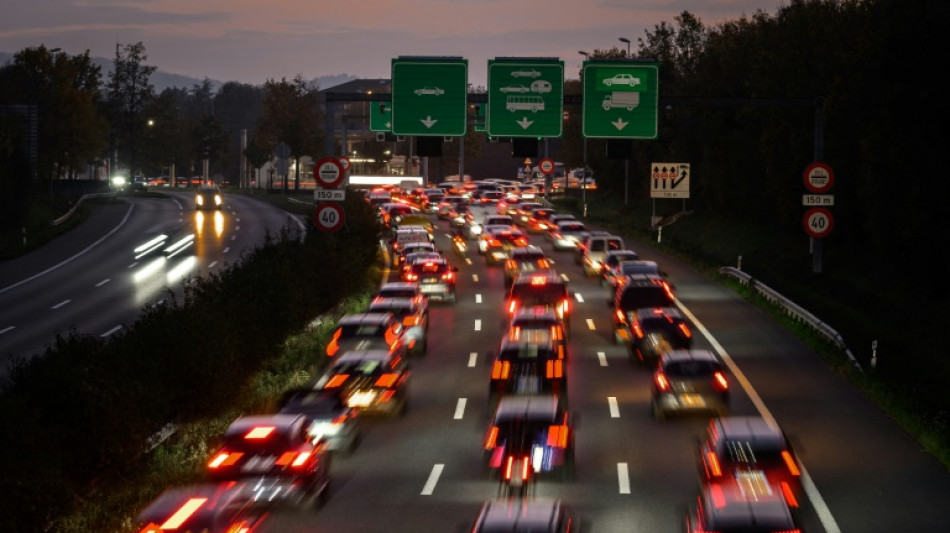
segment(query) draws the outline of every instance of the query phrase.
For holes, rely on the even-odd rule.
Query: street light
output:
[[[619,41],[626,44],[627,45],[626,56],[626,57],[630,58],[630,47],[631,41],[627,38],[623,37],[619,37]]]
[[[587,173],[588,166],[587,157],[587,138],[583,135],[583,127],[581,133],[583,140],[583,163],[584,171],[581,183],[582,195],[583,215],[586,219],[587,210],[586,195]],[[585,57],[585,61],[589,59],[590,54],[585,51],[579,51],[577,52]]]

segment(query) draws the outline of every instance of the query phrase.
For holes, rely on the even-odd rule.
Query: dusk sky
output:
[[[11,53],[42,44],[76,55],[88,49],[92,55],[113,59],[117,42],[123,45],[142,41],[146,47],[147,63],[167,72],[199,78],[260,84],[269,79],[347,74],[363,78],[390,78],[390,59],[400,56],[460,56],[468,59],[470,84],[485,85],[487,77],[487,60],[497,57],[558,57],[565,61],[565,76],[574,79],[583,59],[577,52],[625,46],[617,38],[627,37],[633,50],[646,31],[688,9],[708,26],[764,11],[772,15],[789,0],[363,0],[329,2],[317,0],[0,0],[0,51]]]

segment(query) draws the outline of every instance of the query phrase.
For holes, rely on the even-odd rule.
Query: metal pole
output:
[[[624,188],[624,206],[628,205],[628,192],[629,170],[629,159],[625,159],[625,165]]]
[[[583,167],[584,165],[583,173],[583,177],[581,182],[582,194],[583,216],[585,219],[587,215],[586,187],[588,175],[587,174],[588,165],[587,160],[587,139],[585,135],[583,145]],[[583,131],[582,134],[583,137]]]
[[[814,161],[820,161],[823,159],[823,121],[821,111],[821,98],[815,99],[814,114]],[[810,237],[813,251],[813,264],[812,262],[813,273],[818,274],[822,273],[822,239],[815,239]]]
[[[459,157],[459,183],[462,183],[464,180],[464,136],[459,137],[460,142]]]

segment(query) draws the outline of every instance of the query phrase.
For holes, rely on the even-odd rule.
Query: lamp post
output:
[[[629,158],[625,160],[625,169],[624,192],[624,205],[628,205],[628,188],[629,166]],[[630,46],[631,42],[630,39],[624,37],[620,37],[617,39],[621,42],[626,44],[626,57],[629,58],[630,56]]]
[[[587,141],[586,136],[583,135],[583,126],[582,128],[581,134],[583,138],[583,162],[584,172],[581,184],[582,193],[583,215],[586,219],[587,209],[586,194],[587,172],[588,165],[587,158]],[[585,61],[589,60],[590,54],[585,51],[579,51],[577,52],[585,57]]]
[[[626,57],[630,58],[630,47],[631,43],[630,39],[623,37],[618,37],[619,41],[626,44]]]

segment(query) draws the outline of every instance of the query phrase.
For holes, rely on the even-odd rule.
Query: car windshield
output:
[[[697,361],[692,360],[688,361],[676,361],[668,362],[663,368],[664,373],[670,377],[685,377],[683,378],[709,376],[720,370],[720,365],[712,361]]]
[[[381,369],[382,363],[378,360],[363,360],[350,362],[343,361],[338,363],[333,366],[332,371],[332,375],[339,375],[343,374],[352,375],[356,374],[361,375],[372,375]]]
[[[525,284],[513,286],[512,296],[526,306],[556,304],[562,299],[567,297],[565,286],[558,284],[550,284],[535,286]]]

